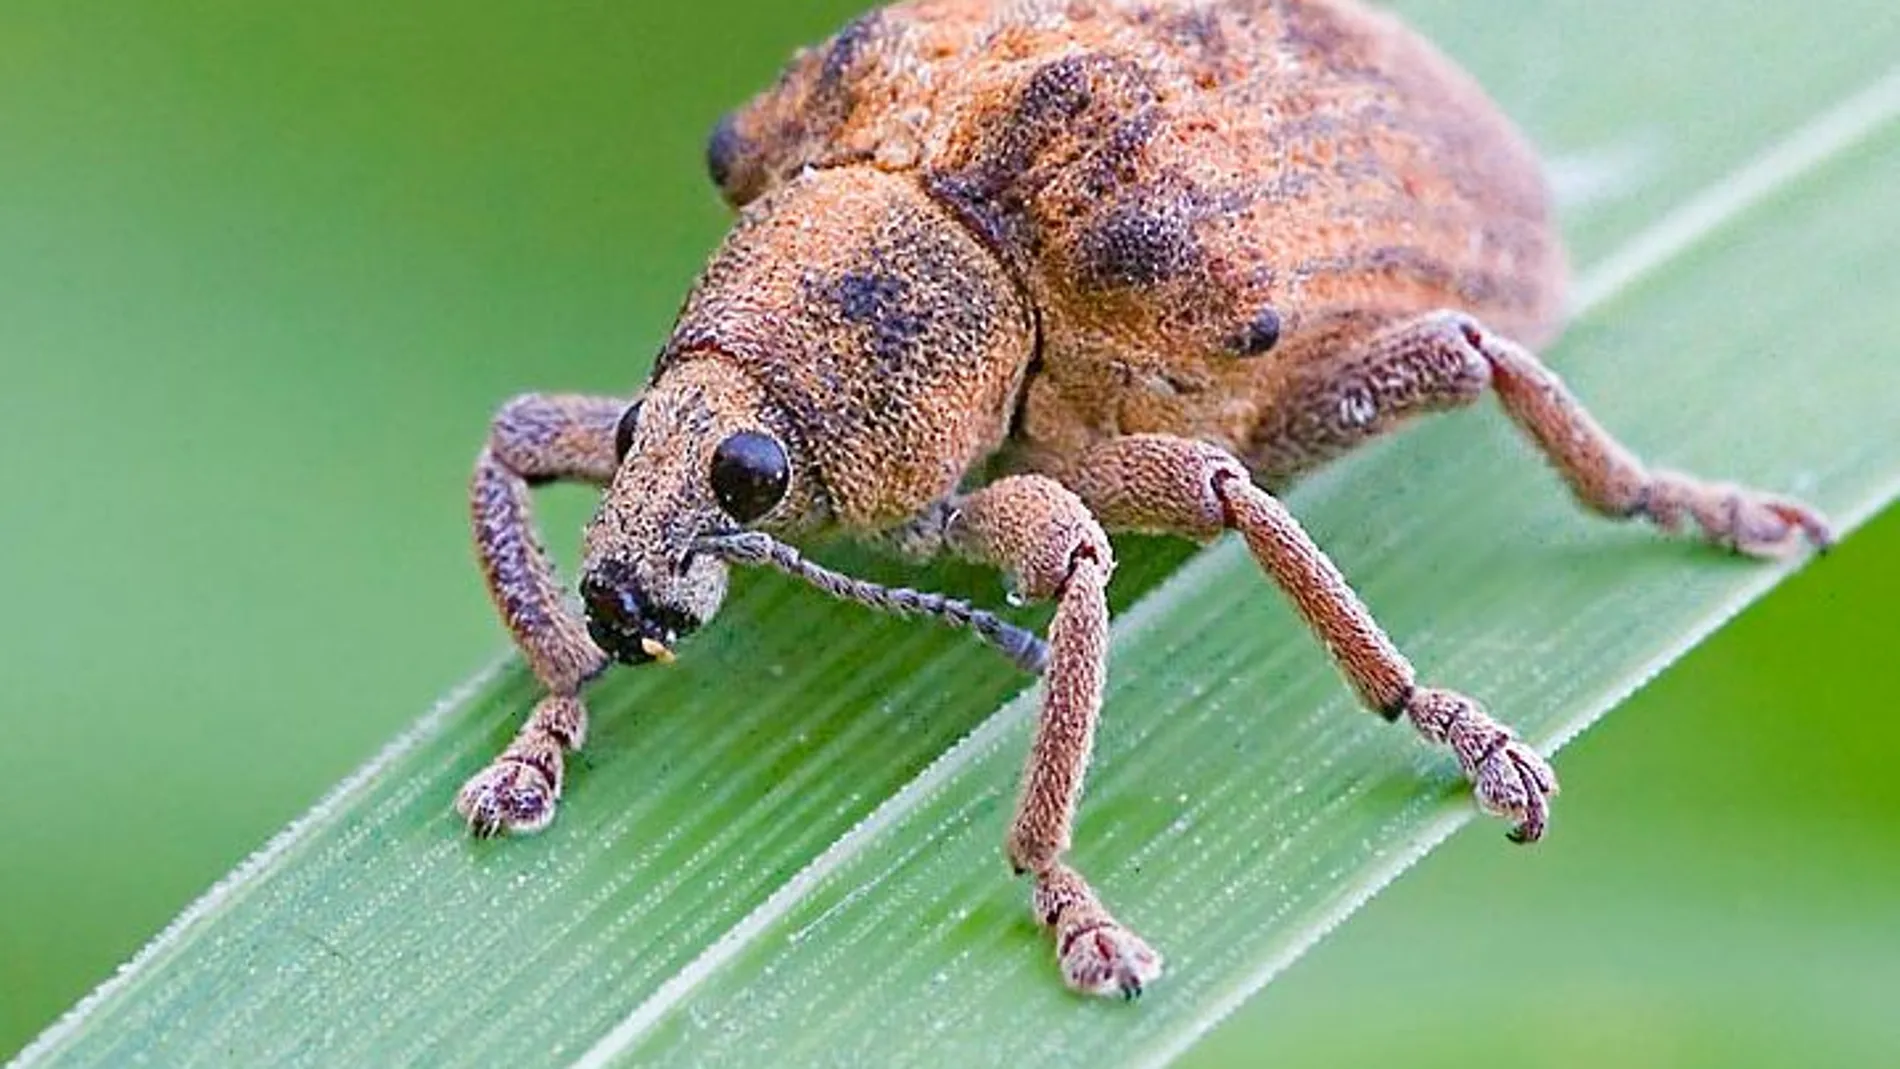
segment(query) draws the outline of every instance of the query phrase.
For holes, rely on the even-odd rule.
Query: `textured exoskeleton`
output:
[[[1558,334],[1566,271],[1536,157],[1471,80],[1393,18],[1344,0],[916,0],[869,13],[790,63],[777,85],[716,126],[707,163],[739,219],[696,286],[644,389],[633,399],[529,395],[500,411],[471,488],[479,553],[501,613],[548,692],[508,750],[466,786],[457,803],[477,833],[536,830],[553,817],[566,750],[582,741],[582,686],[610,662],[661,659],[719,608],[730,563],[772,563],[839,595],[973,627],[1048,682],[1006,856],[1033,879],[1033,910],[1053,934],[1064,979],[1082,991],[1133,994],[1160,973],[1160,957],[1113,917],[1064,859],[1106,673],[1108,530],[1153,530],[1202,540],[1235,529],[1329,650],[1365,705],[1452,750],[1484,808],[1511,818],[1519,841],[1541,836],[1556,783],[1547,763],[1466,696],[1427,687],[1270,489],[1413,417],[1494,396],[1588,509],[1675,529],[1691,521],[1716,543],[1764,556],[1828,540],[1823,520],[1799,503],[1645,467],[1598,426],[1531,352]],[[811,566],[783,541],[836,532],[987,561],[1007,570],[1020,593],[1057,602],[1046,645],[971,606],[912,591],[885,590]],[[567,607],[530,526],[527,487],[553,478],[591,481],[607,489],[584,542],[583,617]]]

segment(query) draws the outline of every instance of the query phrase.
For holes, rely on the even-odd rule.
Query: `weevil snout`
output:
[[[609,562],[586,574],[580,583],[589,634],[600,648],[624,664],[639,664],[654,660],[671,661],[677,641],[699,628],[700,619],[656,601],[642,589],[634,569],[618,562]]]
[[[701,539],[777,517],[797,494],[791,448],[774,428],[775,416],[754,383],[718,353],[698,353],[667,369],[625,413],[615,435],[620,467],[587,531],[581,588],[589,633],[601,650],[628,665],[671,660],[675,645],[715,615],[727,591],[728,567],[718,556],[699,551]]]

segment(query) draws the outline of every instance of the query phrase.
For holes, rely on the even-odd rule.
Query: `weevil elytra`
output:
[[[470,488],[478,556],[500,612],[546,693],[506,751],[462,789],[456,804],[477,834],[536,831],[553,818],[566,752],[584,737],[583,687],[610,664],[664,660],[720,607],[732,563],[773,564],[840,596],[971,627],[1047,682],[1005,855],[1033,881],[1032,910],[1052,935],[1063,978],[1079,991],[1133,995],[1160,973],[1161,960],[1064,860],[1103,690],[1112,550],[1105,531],[1161,532],[1203,541],[1233,529],[1319,638],[1366,707],[1453,751],[1482,808],[1510,819],[1519,842],[1542,836],[1557,781],[1545,761],[1466,695],[1426,686],[1337,570],[1271,490],[1418,415],[1463,407],[1491,394],[1587,510],[1674,530],[1692,524],[1712,543],[1762,557],[1829,542],[1825,520],[1799,502],[1645,466],[1598,425],[1533,353],[1559,333],[1566,271],[1536,157],[1476,85],[1400,22],[1350,0],[914,0],[871,12],[792,60],[775,86],[716,125],[706,162],[738,220],[691,293],[646,385],[632,399],[531,394],[502,407]],[[855,581],[806,563],[788,543],[822,533],[866,537],[915,554],[957,553],[1004,569],[1022,595],[1056,602],[1046,642],[958,601]],[[568,607],[530,523],[529,487],[572,479],[606,488],[585,537],[580,609]]]

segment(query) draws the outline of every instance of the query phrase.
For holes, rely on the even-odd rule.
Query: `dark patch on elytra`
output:
[[[1027,172],[1047,149],[1068,134],[1069,125],[1094,103],[1089,72],[1090,55],[1067,56],[1038,68],[1025,82],[1010,113],[987,131],[968,166],[959,170],[928,176],[926,185],[934,195],[950,204],[992,245],[1016,244],[1024,236],[1014,224],[1025,208]]]
[[[1334,12],[1314,9],[1314,5],[1306,3],[1288,3],[1283,0],[1274,5],[1282,27],[1282,42],[1295,50],[1321,56],[1342,54],[1353,41]]]
[[[1219,14],[1210,8],[1193,8],[1171,20],[1168,27],[1175,40],[1193,50],[1203,62],[1216,63],[1226,58],[1230,50]]]
[[[829,140],[830,134],[847,120],[858,104],[858,79],[852,75],[883,32],[883,13],[873,10],[852,21],[833,37],[819,58],[815,75],[806,98],[795,116],[787,118],[787,141],[796,140],[818,144]]]
[[[1508,280],[1492,272],[1476,269],[1461,270],[1449,262],[1423,249],[1410,246],[1390,245],[1375,248],[1361,258],[1362,269],[1398,278],[1404,278],[1452,292],[1467,306],[1482,307],[1496,303],[1525,304],[1531,291],[1529,285]]]
[[[881,12],[873,10],[851,21],[833,39],[826,53],[820,69],[818,85],[821,92],[834,93],[840,90],[846,75],[864,52],[866,47],[877,35],[882,21]]]
[[[1086,168],[1081,182],[1091,196],[1102,196],[1133,178],[1139,155],[1158,127],[1155,93],[1144,70],[1127,59],[1099,53],[1076,53],[1047,62],[1025,77],[1011,108],[986,125],[979,144],[963,167],[925,176],[926,188],[1021,275],[1041,248],[1030,202],[1047,183],[1080,160]]]
[[[1139,205],[1124,205],[1109,210],[1084,231],[1077,245],[1079,281],[1093,288],[1147,288],[1194,271],[1201,262],[1201,254],[1189,220],[1179,212]]]
[[[1098,198],[1108,196],[1117,189],[1139,179],[1141,156],[1160,125],[1156,108],[1145,108],[1115,124],[1087,160],[1080,185],[1086,194]]]
[[[1281,44],[1286,51],[1335,76],[1348,76],[1354,80],[1375,84],[1387,84],[1390,80],[1385,69],[1370,52],[1370,41],[1347,26],[1339,11],[1330,5],[1280,0],[1274,4],[1282,29]]]
[[[1071,120],[1082,114],[1093,102],[1088,67],[1098,58],[1088,54],[1076,54],[1058,59],[1039,68],[1027,79],[1015,108],[1011,126],[1018,130],[1039,130],[1047,127],[1050,123]]]

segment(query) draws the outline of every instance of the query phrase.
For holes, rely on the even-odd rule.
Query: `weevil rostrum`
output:
[[[1133,995],[1161,973],[1161,957],[1113,915],[1065,858],[1107,672],[1109,531],[1159,532],[1203,541],[1233,529],[1327,649],[1364,706],[1454,753],[1482,808],[1509,819],[1520,843],[1542,836],[1557,783],[1547,762],[1465,694],[1425,685],[1345,579],[1272,492],[1319,465],[1416,417],[1493,397],[1585,508],[1765,557],[1829,542],[1825,520],[1799,502],[1646,466],[1603,429],[1534,354],[1560,331],[1567,271],[1536,156],[1471,79],[1394,18],[1349,0],[912,0],[868,13],[791,61],[776,85],[716,125],[708,169],[738,218],[689,296],[645,386],[631,397],[524,395],[500,409],[470,488],[478,557],[503,619],[546,693],[504,753],[463,787],[456,804],[476,834],[537,831],[554,816],[566,752],[584,740],[583,687],[611,664],[671,660],[677,642],[714,617],[732,564],[772,564],[840,596],[973,628],[1047,683],[1004,853],[1033,883],[1032,912],[1051,933],[1063,980],[1082,992]],[[861,536],[916,556],[949,553],[998,566],[1022,595],[1056,603],[1045,641],[958,601],[856,581],[805,562],[791,544],[819,534]],[[606,488],[585,536],[579,608],[567,604],[530,522],[529,488],[558,479]]]

